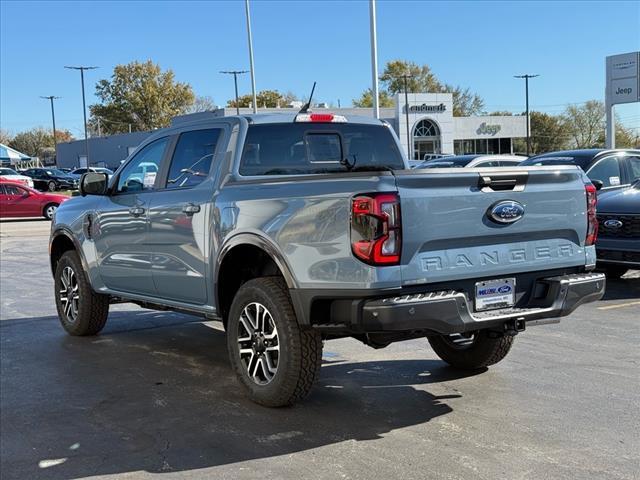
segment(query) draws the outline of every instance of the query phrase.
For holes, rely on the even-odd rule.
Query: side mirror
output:
[[[106,173],[94,172],[89,172],[82,175],[80,182],[79,188],[81,196],[92,195],[104,195],[107,193],[108,185],[108,177]]]
[[[601,180],[597,180],[593,179],[595,180],[591,180],[592,183],[596,189],[596,191],[597,191],[603,188],[604,184]]]

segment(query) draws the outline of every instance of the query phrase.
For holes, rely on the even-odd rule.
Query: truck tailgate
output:
[[[587,227],[585,187],[583,173],[576,167],[517,167],[508,169],[448,169],[404,171],[396,175],[396,183],[400,195],[403,235],[401,278],[403,285],[410,285],[468,278],[495,277],[523,272],[585,265],[586,259],[584,244]],[[522,217],[512,223],[500,223],[491,217],[491,210],[502,201],[516,201],[524,211]]]

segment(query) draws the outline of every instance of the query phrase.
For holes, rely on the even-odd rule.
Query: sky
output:
[[[38,96],[62,96],[55,104],[57,129],[69,129],[77,138],[82,136],[82,104],[79,73],[62,68],[66,65],[93,65],[101,67],[86,74],[87,104],[96,103],[95,82],[111,76],[114,65],[150,59],[175,73],[177,80],[190,83],[197,95],[210,96],[220,106],[233,96],[233,80],[218,71],[249,68],[244,1],[175,2],[171,1],[114,2],[0,1],[0,127],[14,133],[36,126],[51,127],[50,104]],[[406,59],[429,66],[441,81],[471,88],[485,99],[485,110],[524,111],[524,83],[512,75],[527,73],[541,75],[530,81],[530,109],[559,114],[568,104],[604,98],[605,56],[640,50],[640,2],[589,1],[489,2],[414,2],[377,0],[379,72],[387,60]],[[250,0],[257,89],[291,91],[301,97],[307,96],[313,82],[317,80],[315,99],[347,106],[371,85],[371,64],[368,1],[284,1]],[[640,131],[640,104],[617,106],[616,112],[625,125]],[[251,93],[250,76],[239,78],[240,94]]]

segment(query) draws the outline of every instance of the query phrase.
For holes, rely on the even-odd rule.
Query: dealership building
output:
[[[481,116],[457,117],[453,115],[453,98],[451,93],[409,93],[407,106],[404,94],[395,96],[395,106],[390,108],[380,108],[380,118],[392,125],[410,159],[421,159],[431,154],[513,154],[513,139],[526,137],[526,116]],[[89,148],[92,166],[103,166],[115,168],[148,136],[154,132],[136,132],[105,137],[89,138]],[[59,144],[57,150],[57,163],[59,167],[69,167],[84,166],[86,162],[85,144],[83,140]],[[372,108],[331,108],[331,112],[343,115],[373,116]],[[195,119],[199,116],[225,116],[236,115],[236,108],[220,108],[211,112],[191,114]],[[272,113],[295,112],[300,108],[259,108],[257,113]],[[253,109],[241,107],[240,114],[251,114]],[[314,107],[313,111],[321,111],[326,109]]]

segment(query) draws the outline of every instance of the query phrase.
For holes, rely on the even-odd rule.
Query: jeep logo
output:
[[[616,95],[626,95],[631,94],[633,90],[631,87],[626,87],[628,88],[618,88],[615,92]]]
[[[501,130],[501,126],[499,125],[492,125],[486,123],[486,122],[482,122],[476,131],[479,135],[483,134],[492,135],[492,136],[496,134]]]

